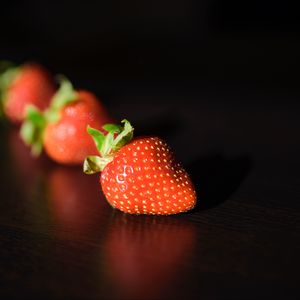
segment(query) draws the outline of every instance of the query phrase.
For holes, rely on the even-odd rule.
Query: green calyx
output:
[[[37,156],[41,153],[43,146],[43,133],[47,122],[43,112],[39,111],[35,106],[29,105],[26,109],[26,118],[22,125],[20,132],[20,134],[24,142],[29,146],[31,146],[32,155]]]
[[[50,107],[45,111],[45,116],[47,120],[47,122],[51,123],[55,123],[59,121],[60,117],[60,111],[66,106],[76,101],[77,97],[77,93],[74,89],[72,83],[65,77],[61,75],[60,74],[57,78],[60,84],[60,86],[58,90],[54,95],[51,101]]]
[[[100,156],[90,156],[86,158],[83,165],[83,169],[84,173],[88,174],[92,174],[103,171],[106,165],[112,161],[115,153],[128,143],[130,142],[133,137],[133,133],[134,129],[131,125],[130,122],[125,119],[120,123],[123,123],[123,126],[115,124],[107,124],[102,127],[104,130],[108,132],[106,136],[100,131],[89,126],[87,128],[87,132],[91,135],[100,154]]]
[[[55,123],[59,121],[60,117],[60,111],[67,105],[77,100],[77,94],[72,85],[66,78],[60,76],[60,87],[53,97],[50,105],[48,109],[43,112],[39,110],[35,107],[31,105],[27,106],[26,111],[25,119],[22,125],[20,133],[23,140],[27,145],[31,146],[33,156],[36,156],[40,154],[43,148],[43,138],[45,127],[50,123]]]
[[[0,117],[4,116],[4,107],[6,99],[6,96],[7,90],[10,85],[15,79],[20,71],[20,67],[17,67],[12,63],[8,61],[0,61]]]

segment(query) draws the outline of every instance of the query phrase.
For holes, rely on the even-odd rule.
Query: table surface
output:
[[[167,140],[192,176],[198,192],[198,204],[195,210],[184,214],[167,217],[137,216],[127,215],[112,209],[106,202],[101,192],[97,176],[82,175],[81,168],[59,166],[43,157],[34,160],[19,139],[17,130],[2,123],[0,128],[1,154],[0,189],[0,257],[1,299],[19,298],[59,299],[88,299],[92,298],[107,299],[284,299],[297,298],[299,279],[299,203],[300,197],[299,120],[300,106],[294,102],[277,101],[262,94],[199,93],[195,94],[182,91],[172,94],[162,89],[155,92],[150,87],[133,92],[124,87],[105,101],[117,119],[126,117],[132,121],[138,134],[158,134]]]

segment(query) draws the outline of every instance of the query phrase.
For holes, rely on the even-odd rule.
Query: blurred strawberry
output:
[[[179,271],[195,247],[196,235],[195,228],[190,224],[184,222],[180,219],[141,217],[137,218],[133,216],[116,214],[114,220],[115,223],[110,226],[110,234],[107,239],[104,250],[107,264],[111,278],[111,283],[118,296],[122,296],[125,299],[155,299],[164,292],[171,288]]]
[[[29,107],[27,111],[26,121],[22,124],[21,134],[25,143],[32,146],[32,150],[34,154],[39,154],[43,147],[50,158],[57,162],[62,164],[77,165],[82,163],[87,155],[99,153],[98,152],[91,137],[87,134],[86,129],[87,125],[95,126],[99,129],[107,122],[111,120],[106,110],[98,99],[91,93],[87,91],[75,91],[71,83],[65,79],[63,79],[59,90],[54,96],[48,109],[43,113],[33,107]]]
[[[22,122],[25,116],[26,105],[32,105],[38,109],[43,110],[47,108],[53,95],[54,95],[56,88],[53,80],[47,70],[42,66],[36,63],[28,63],[14,68],[11,64],[7,63],[3,67],[4,71],[0,75],[0,95],[2,106],[4,113],[11,122],[18,124]]]

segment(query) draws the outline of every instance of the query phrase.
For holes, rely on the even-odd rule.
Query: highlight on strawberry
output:
[[[47,109],[50,101],[56,90],[55,83],[46,69],[42,66],[36,63],[28,63],[18,66],[6,61],[2,61],[0,64],[0,100],[1,114],[6,116],[8,120],[16,124],[20,124],[25,117],[26,105],[32,105],[41,110]]]
[[[86,133],[86,128],[89,123],[100,130],[102,125],[111,121],[107,111],[99,100],[90,92],[83,90],[75,91],[70,81],[63,77],[60,77],[60,87],[52,99],[49,107],[43,112],[33,106],[28,106],[27,108],[25,121],[22,125],[20,134],[25,143],[31,147],[33,155],[39,155],[44,148],[50,158],[59,163],[64,164],[75,165],[82,164],[87,155],[98,153],[93,141],[90,136]]]
[[[166,142],[157,137],[144,137],[133,139],[133,133],[134,129],[127,120],[122,120],[123,126],[112,124],[103,125],[103,129],[108,132],[105,136],[102,132],[89,126],[87,129],[88,133],[92,136],[101,156],[89,156],[84,160],[83,171],[87,174],[91,174],[101,172],[100,181],[104,195],[111,206],[129,214],[140,214],[167,215],[185,212],[191,209],[195,206],[197,199],[195,190],[192,182],[188,174],[176,159],[172,151]]]

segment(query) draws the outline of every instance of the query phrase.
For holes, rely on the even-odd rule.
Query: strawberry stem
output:
[[[60,111],[67,105],[74,102],[77,98],[77,94],[73,87],[71,83],[67,78],[62,75],[60,75],[56,77],[60,83],[60,86],[58,90],[54,95],[51,101],[50,107],[45,111],[45,116],[48,122],[53,123],[55,123],[59,121],[60,115]]]
[[[113,159],[112,157],[108,157],[104,158],[99,156],[90,156],[86,158],[83,165],[83,169],[84,173],[88,174],[92,174],[97,173],[103,171],[103,170],[107,164],[111,162]]]
[[[46,125],[46,119],[43,113],[40,111],[35,107],[31,105],[29,105],[26,109],[26,120],[22,125],[20,132],[21,137],[25,143],[26,144],[31,146],[32,153],[34,156],[38,156],[41,152],[43,147],[43,135],[44,129]]]
[[[101,127],[109,133],[105,135],[100,131],[89,126],[87,127],[87,131],[92,137],[99,152],[101,156],[90,156],[85,159],[83,167],[83,171],[87,174],[92,174],[103,171],[106,165],[112,161],[115,153],[124,146],[131,141],[133,137],[133,133],[134,129],[131,125],[130,122],[125,119],[121,122],[125,125],[123,127],[119,125],[115,124],[107,124]]]

